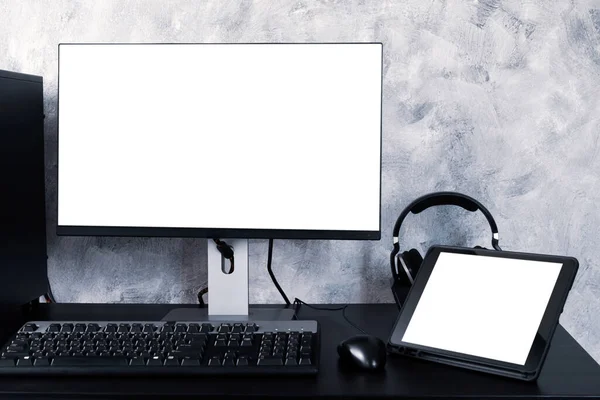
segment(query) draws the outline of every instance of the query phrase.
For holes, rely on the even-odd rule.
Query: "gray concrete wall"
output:
[[[435,190],[458,190],[478,198],[492,210],[498,222],[502,246],[510,250],[573,255],[581,261],[580,271],[561,322],[596,359],[600,360],[600,217],[597,207],[600,196],[600,95],[600,3],[589,1],[394,1],[325,1],[307,0],[247,1],[86,1],[0,0],[0,68],[45,76],[47,198],[49,243],[49,277],[59,302],[195,302],[195,292],[206,283],[206,241],[198,239],[82,238],[56,237],[57,161],[56,105],[57,87],[57,44],[61,42],[178,42],[383,41],[384,49],[382,240],[378,242],[300,241],[275,241],[274,267],[287,293],[309,302],[390,302],[388,262],[392,226],[399,211],[416,196]],[[426,249],[432,243],[487,245],[489,236],[483,217],[450,208],[426,211],[420,218],[408,218],[404,244]],[[280,302],[265,270],[267,241],[251,241],[251,302]]]

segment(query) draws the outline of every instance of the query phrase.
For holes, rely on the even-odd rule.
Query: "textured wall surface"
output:
[[[50,281],[59,302],[195,302],[196,290],[206,284],[206,241],[198,239],[84,238],[56,237],[57,161],[57,44],[61,42],[210,42],[383,41],[384,47],[382,238],[381,242],[275,241],[274,268],[287,293],[309,302],[390,302],[388,262],[393,222],[402,208],[418,195],[437,190],[459,190],[476,197],[491,209],[498,222],[502,247],[508,250],[575,255],[581,262],[580,270],[561,322],[596,359],[600,360],[600,215],[597,206],[600,199],[600,3],[588,1],[422,1],[369,0],[341,1],[292,0],[266,1],[86,1],[0,0],[0,68],[45,76],[47,198]],[[403,242],[425,249],[432,243],[472,245],[490,243],[484,217],[446,207],[408,218]],[[250,241],[251,302],[280,302],[265,270],[267,241]]]

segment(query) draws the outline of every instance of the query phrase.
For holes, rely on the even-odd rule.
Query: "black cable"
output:
[[[234,251],[232,246],[223,241],[219,239],[214,238],[213,240],[215,243],[218,251],[221,253],[222,257],[230,261],[230,270],[226,273],[230,274],[233,273],[235,265],[234,262]],[[198,292],[197,297],[200,306],[205,306],[206,304],[204,301],[202,296],[208,292],[208,287],[202,289]]]
[[[348,308],[349,304],[343,306],[337,307],[321,307],[313,306],[295,297],[294,306],[300,304],[316,310],[325,311],[342,311],[342,315],[346,322],[360,332],[364,334],[368,334],[363,329],[358,326],[349,319],[346,314],[346,309]],[[294,314],[294,319],[297,319],[297,315],[298,307],[295,307]]]
[[[366,335],[366,332],[354,323],[348,318],[346,314],[346,310],[349,305],[347,304],[343,306],[339,307],[319,307],[313,306],[295,297],[294,304],[295,305],[293,319],[298,319],[297,314],[298,308],[297,304],[301,304],[313,309],[317,310],[328,311],[342,311],[342,315],[346,322],[357,330]],[[287,306],[291,304],[287,296],[279,284],[272,270],[272,261],[273,243],[273,239],[269,239],[268,253],[267,262],[267,269],[272,280],[272,281],[283,298]]]
[[[272,281],[288,306],[291,305],[289,299],[281,287],[276,278],[272,270],[272,263],[273,243],[273,239],[269,239],[268,247],[267,270],[270,276]]]
[[[314,306],[307,303],[295,297],[294,304],[299,304],[304,305],[312,309],[318,310],[321,311],[341,311],[345,309],[348,305],[341,306],[337,307],[326,307]]]
[[[198,301],[200,305],[200,306],[204,306],[207,304],[204,302],[203,295],[208,293],[208,287],[205,288],[201,289],[198,293],[197,298],[198,296]]]
[[[342,315],[343,317],[346,321],[349,324],[353,327],[360,332],[364,334],[368,334],[364,330],[354,323],[346,316],[346,312],[348,305],[349,304],[347,304],[342,311]]]
[[[230,261],[231,269],[226,273],[230,274],[233,273],[234,269],[234,252],[233,247],[228,244],[225,242],[219,239],[213,239],[213,240],[216,244],[217,249],[221,254],[224,258]]]

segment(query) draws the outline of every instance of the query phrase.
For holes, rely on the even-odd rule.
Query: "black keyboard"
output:
[[[34,321],[26,323],[1,349],[0,374],[73,374],[94,375],[117,374],[140,374],[243,375],[272,374],[300,375],[317,374],[319,365],[319,334],[317,321],[289,321],[217,322],[125,321],[114,322],[86,321],[77,322],[59,321]]]

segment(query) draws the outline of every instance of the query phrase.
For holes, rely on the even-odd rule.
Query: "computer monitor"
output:
[[[223,274],[219,253],[209,254],[209,308],[212,314],[240,315],[247,311],[247,238],[325,239],[380,239],[382,56],[382,43],[287,44],[63,44],[59,45],[58,156],[58,235],[198,237],[243,239],[235,242],[236,273]],[[231,286],[246,285],[236,303]]]

